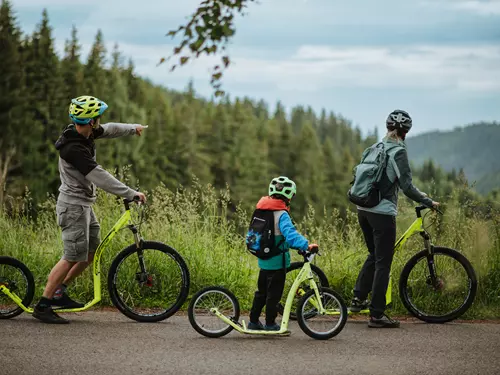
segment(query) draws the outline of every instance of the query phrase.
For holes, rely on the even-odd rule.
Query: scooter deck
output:
[[[245,329],[247,330],[243,330],[242,333],[247,334],[253,335],[270,336],[289,336],[291,335],[291,331],[288,330],[284,332],[275,331],[257,330],[253,330]]]

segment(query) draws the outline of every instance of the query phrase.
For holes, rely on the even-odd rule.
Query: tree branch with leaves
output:
[[[181,36],[181,40],[179,44],[174,47],[171,55],[167,58],[161,58],[159,65],[172,58],[179,57],[170,67],[170,71],[174,71],[178,66],[182,66],[201,55],[215,55],[219,52],[222,52],[220,63],[215,65],[212,69],[210,85],[214,88],[216,97],[224,95],[221,80],[224,71],[231,63],[230,58],[226,51],[227,44],[234,35],[236,30],[235,28],[234,19],[237,14],[245,15],[244,10],[250,2],[256,2],[256,0],[203,0],[195,12],[190,17],[188,22],[174,30],[169,31],[167,35],[172,37]]]

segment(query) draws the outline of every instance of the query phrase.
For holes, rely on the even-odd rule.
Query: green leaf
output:
[[[189,57],[184,56],[180,58],[180,62],[181,66],[187,63],[189,59]]]
[[[231,24],[227,23],[223,25],[222,31],[223,35],[227,37],[230,37],[234,35],[235,31],[230,25]]]
[[[216,73],[212,74],[213,81],[214,80],[219,80],[221,78],[222,74],[222,72],[218,72],[220,73]]]
[[[220,41],[220,40],[223,35],[223,28],[219,26],[215,26],[212,31],[211,34],[212,41],[213,40],[215,40]]]
[[[192,43],[193,49],[192,47],[192,51],[198,51],[201,47],[205,41],[205,38],[198,38],[198,40],[196,42]]]
[[[198,35],[200,35],[200,36],[205,32],[206,28],[203,27],[198,25],[195,29]]]
[[[230,65],[230,60],[228,56],[223,56],[222,59],[225,67],[228,67],[229,63]]]
[[[215,93],[215,97],[219,97],[224,95],[225,92],[222,90],[216,90]]]

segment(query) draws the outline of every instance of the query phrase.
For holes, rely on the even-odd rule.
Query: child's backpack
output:
[[[253,214],[246,237],[246,246],[250,253],[261,259],[268,259],[282,253],[281,249],[275,243],[274,226],[275,228],[274,215],[274,211],[268,210],[256,209]]]
[[[354,178],[351,183],[351,187],[348,192],[348,197],[350,201],[360,207],[371,208],[379,204],[382,199],[383,195],[380,189],[380,183],[386,170],[389,157],[387,152],[394,147],[398,147],[397,145],[387,148],[383,141],[366,149],[363,153],[361,161],[354,169]]]

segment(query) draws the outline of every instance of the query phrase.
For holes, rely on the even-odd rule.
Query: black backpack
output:
[[[268,210],[256,209],[253,214],[246,237],[246,245],[249,252],[260,259],[268,259],[284,252],[279,247],[281,243],[277,245],[275,243],[274,229],[275,225],[274,218],[274,211]]]

